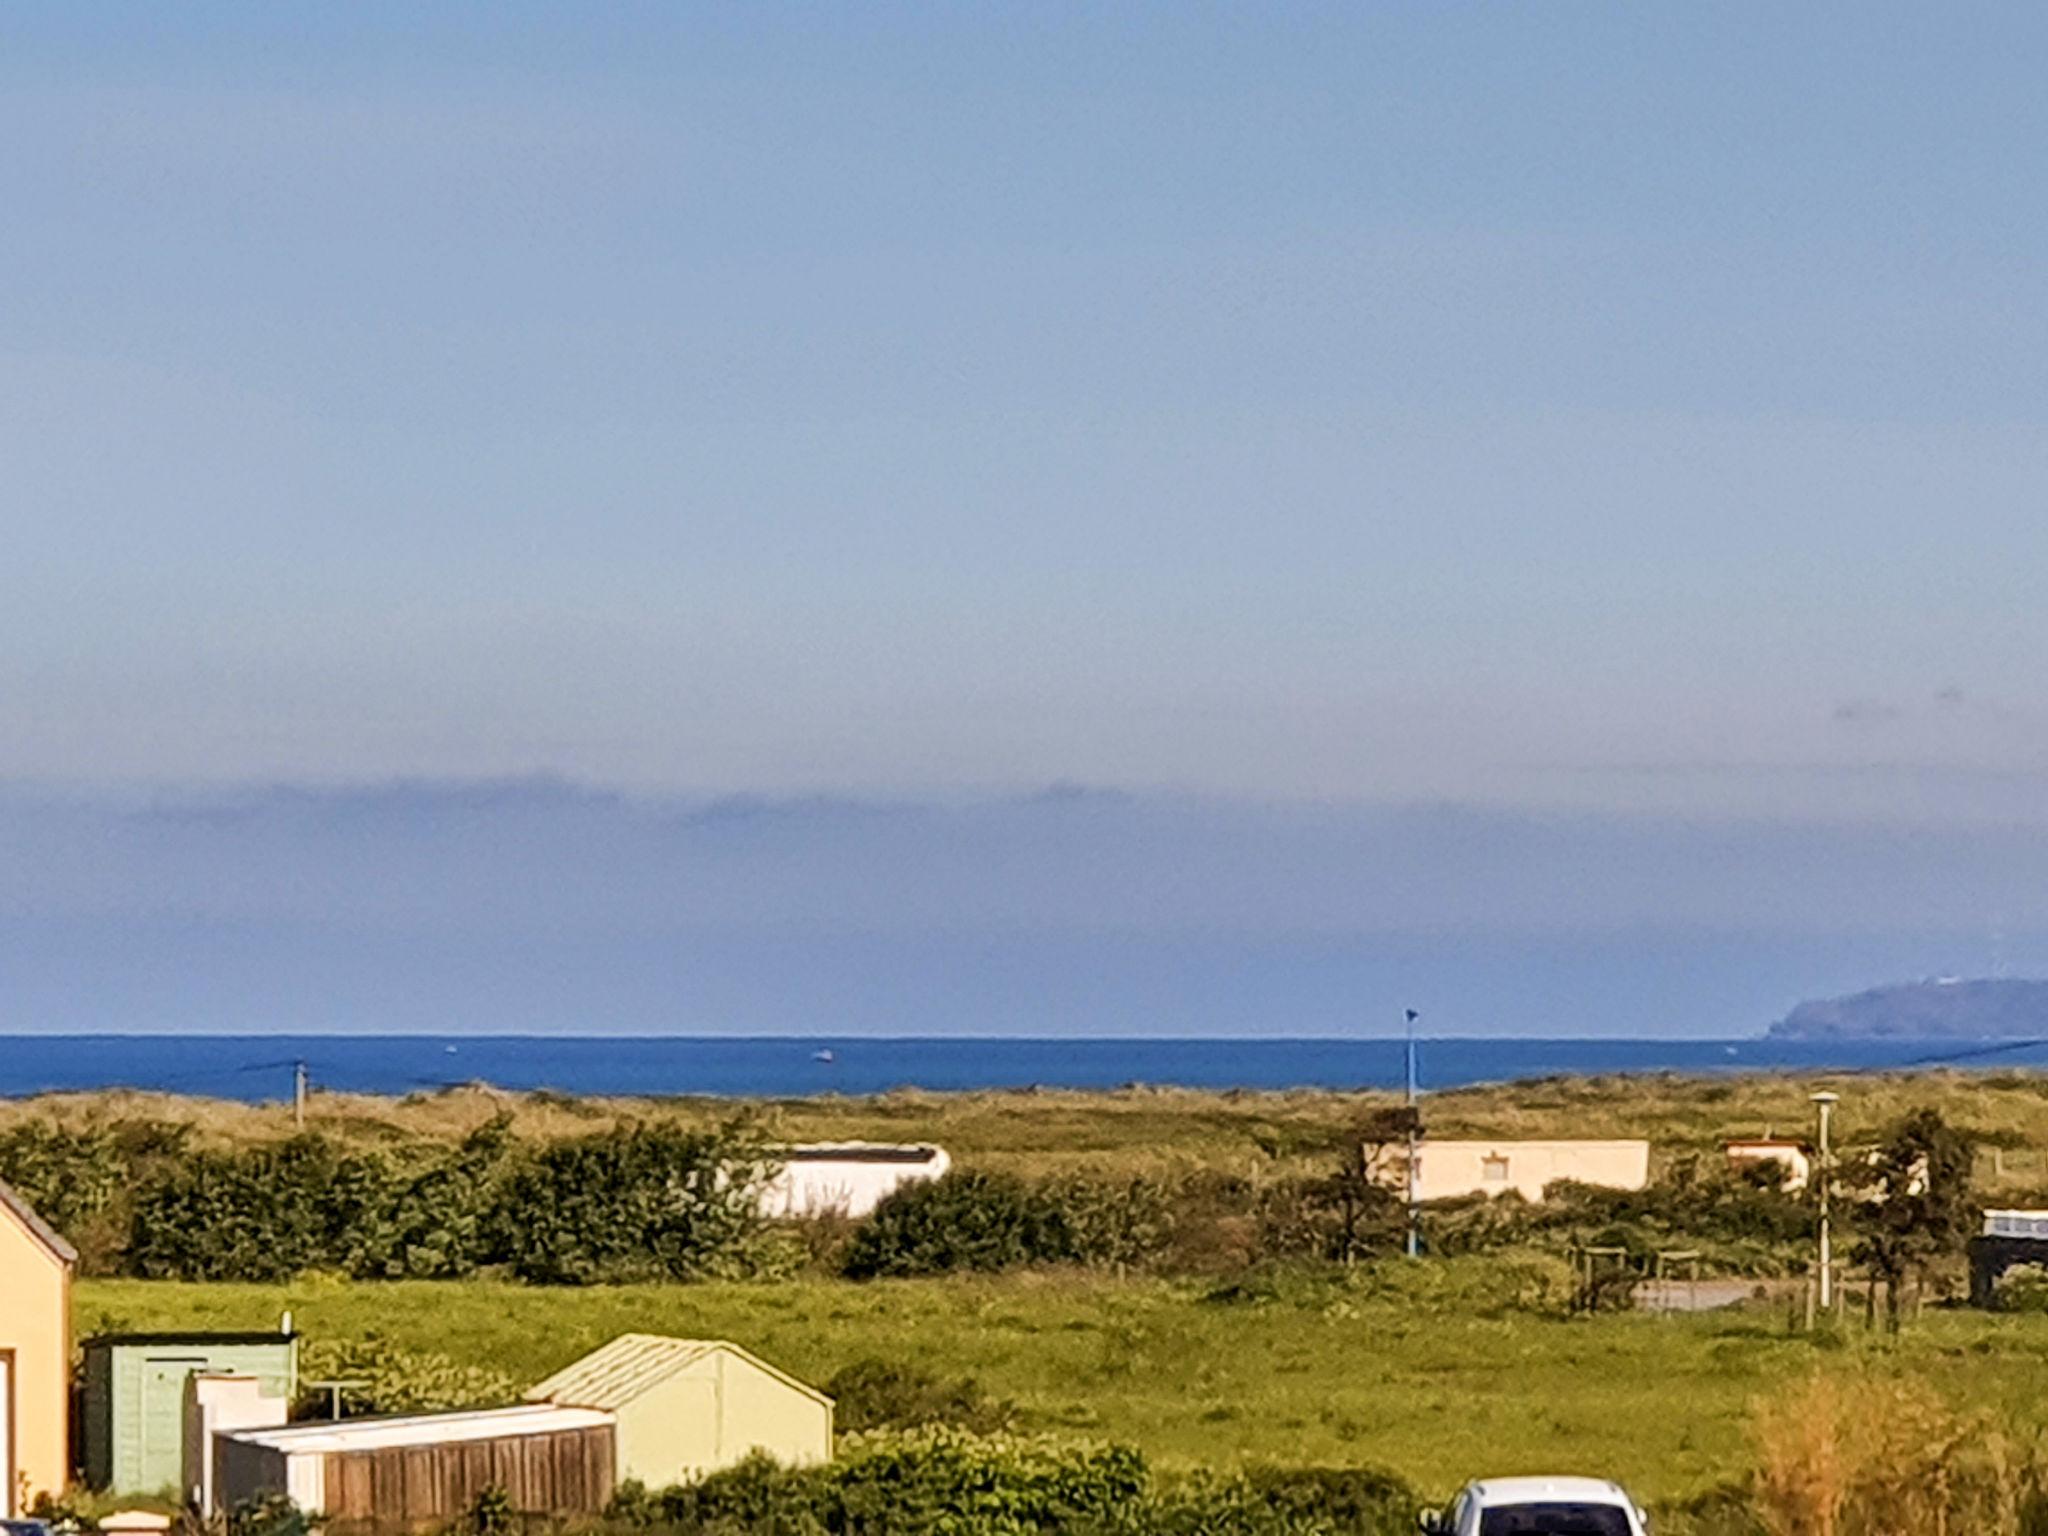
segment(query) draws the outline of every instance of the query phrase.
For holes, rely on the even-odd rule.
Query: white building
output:
[[[1766,1136],[1761,1138],[1733,1139],[1724,1143],[1725,1154],[1731,1165],[1738,1168],[1765,1163],[1776,1163],[1782,1168],[1781,1187],[1788,1192],[1797,1192],[1805,1189],[1811,1177],[1813,1155],[1802,1141]]]
[[[892,1192],[908,1184],[938,1179],[952,1167],[945,1149],[929,1144],[836,1143],[793,1146],[782,1151],[783,1168],[763,1186],[759,1199],[761,1214],[772,1217],[803,1217],[833,1214],[865,1218]]]

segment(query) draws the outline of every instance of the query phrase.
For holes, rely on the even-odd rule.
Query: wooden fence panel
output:
[[[616,1447],[613,1428],[607,1425],[544,1434],[332,1453],[326,1459],[327,1514],[333,1521],[382,1529],[414,1529],[448,1522],[465,1512],[487,1487],[503,1487],[516,1511],[542,1514],[599,1513],[614,1492]]]

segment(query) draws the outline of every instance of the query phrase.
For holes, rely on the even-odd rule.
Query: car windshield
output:
[[[1603,1503],[1544,1502],[1489,1506],[1482,1511],[1478,1536],[1633,1536],[1626,1509],[1618,1505]]]

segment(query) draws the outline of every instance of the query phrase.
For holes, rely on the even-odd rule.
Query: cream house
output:
[[[0,1517],[18,1517],[38,1493],[60,1493],[68,1480],[70,1283],[76,1252],[8,1186],[0,1182]]]
[[[688,1481],[761,1452],[786,1465],[803,1466],[828,1462],[833,1454],[833,1403],[830,1397],[730,1342],[631,1334],[620,1336],[535,1386],[526,1395],[527,1401],[602,1410],[617,1416],[617,1478],[659,1488]]]
[[[1563,1180],[1625,1190],[1640,1190],[1649,1183],[1649,1143],[1644,1140],[1426,1140],[1421,1144],[1416,1172],[1416,1197],[1426,1202],[1477,1194],[1500,1195],[1511,1191],[1530,1201],[1541,1201],[1549,1184]],[[1400,1183],[1404,1173],[1396,1166],[1390,1182]]]

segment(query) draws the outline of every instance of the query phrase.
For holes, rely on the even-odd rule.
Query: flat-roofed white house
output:
[[[1531,1202],[1541,1201],[1549,1184],[1562,1180],[1624,1190],[1640,1190],[1649,1182],[1649,1145],[1646,1140],[1440,1140],[1432,1138],[1421,1142],[1416,1173],[1416,1196],[1424,1202],[1479,1194],[1498,1195],[1512,1191]],[[1405,1175],[1396,1162],[1390,1170],[1390,1181],[1399,1184]]]
[[[831,1143],[799,1145],[781,1149],[782,1168],[762,1186],[759,1199],[761,1213],[773,1217],[803,1217],[838,1214],[859,1218],[868,1216],[886,1197],[905,1185],[941,1178],[952,1166],[945,1149],[927,1144]]]

